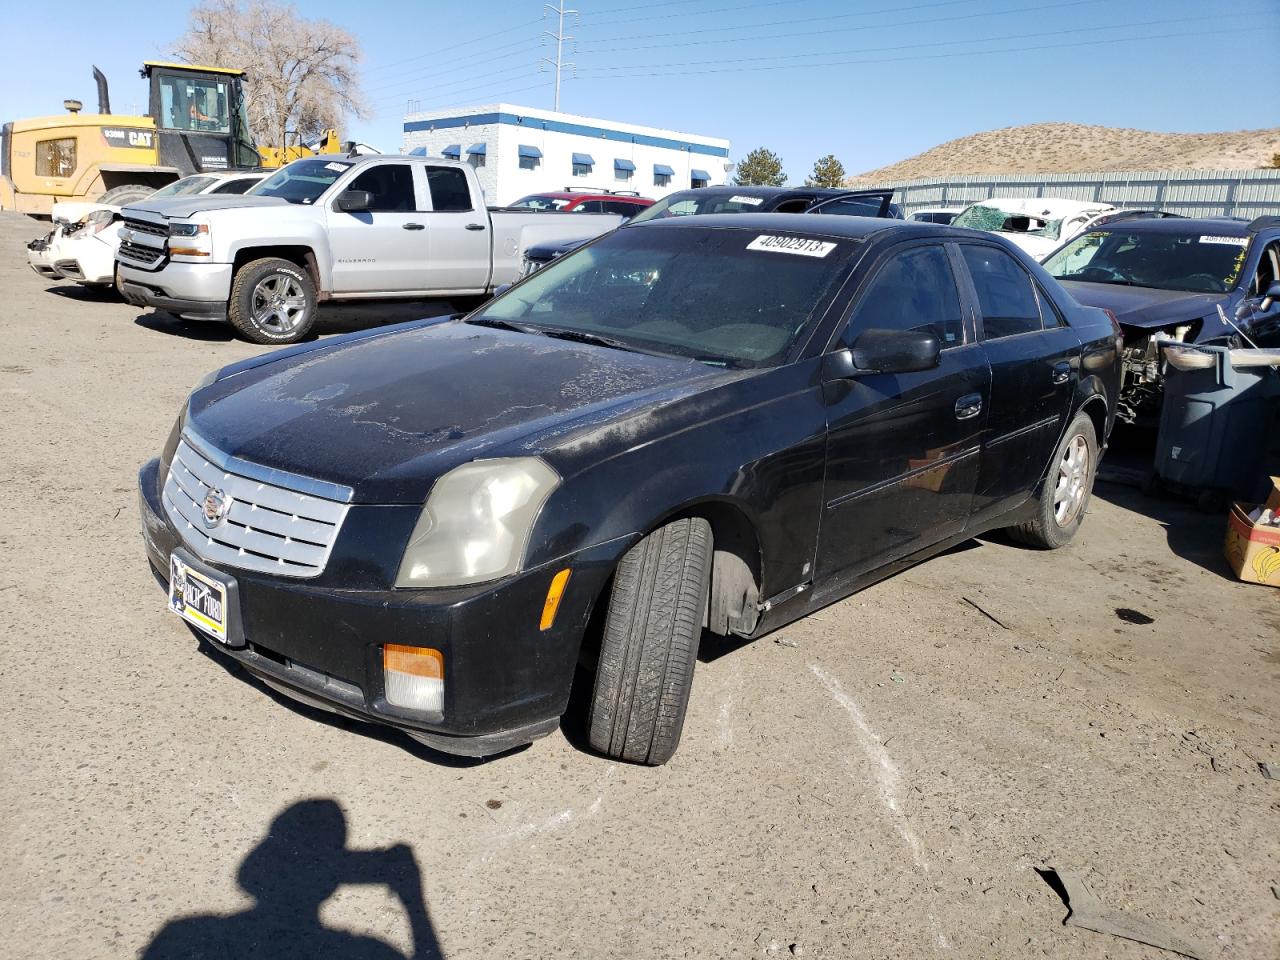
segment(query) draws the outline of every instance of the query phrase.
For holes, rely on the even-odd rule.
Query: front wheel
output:
[[[98,203],[121,206],[125,206],[145,199],[156,192],[156,188],[141,184],[127,184],[114,187],[106,191],[97,199]]]
[[[1045,549],[1055,549],[1065,545],[1073,538],[1084,518],[1093,487],[1098,460],[1098,444],[1092,420],[1086,413],[1078,413],[1072,421],[1057,448],[1047,476],[1038,497],[1035,516],[1031,520],[1008,528],[1014,538],[1030,545]]]
[[[257,344],[280,345],[299,342],[309,334],[315,323],[317,310],[317,296],[315,286],[308,272],[293,262],[277,258],[263,258],[243,265],[235,274],[228,306],[228,320],[244,339]]]
[[[712,535],[708,522],[698,517],[673,521],[648,535],[624,555],[614,576],[592,696],[589,720],[589,742],[593,748],[613,758],[651,765],[663,764],[672,756],[680,740],[708,596],[712,555]]]

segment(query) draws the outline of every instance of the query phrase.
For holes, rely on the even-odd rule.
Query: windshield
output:
[[[606,338],[627,349],[687,357],[730,367],[758,367],[779,364],[825,309],[858,241],[760,234],[758,230],[627,228],[613,233],[539,271],[468,318],[471,323],[493,322],[551,335],[574,333]]]
[[[205,188],[213,183],[215,178],[206,176],[190,176],[176,181],[158,190],[151,195],[151,199],[198,194]]]
[[[529,195],[510,205],[515,208],[523,208],[539,210],[560,210],[567,206],[571,201],[565,198],[552,198],[535,195]]]
[[[279,197],[296,204],[312,204],[352,165],[351,161],[326,159],[317,157],[297,160],[285,166],[253,188],[253,195]]]
[[[1248,238],[1214,235],[1159,232],[1127,232],[1117,229],[1089,232],[1069,242],[1045,261],[1044,268],[1057,279],[1139,286],[1169,290],[1214,293],[1226,292],[1236,286],[1246,255]]]
[[[1062,220],[1050,221],[1026,214],[1012,213],[990,206],[976,204],[964,210],[950,222],[955,226],[991,232],[998,231],[1037,234],[1056,238]]]
[[[765,199],[743,195],[708,195],[701,191],[671,194],[648,207],[632,219],[633,224],[661,218],[692,215],[759,212]]]
[[[228,80],[196,77],[185,75],[160,75],[159,81],[161,125],[168,129],[226,134],[231,131],[230,88]]]

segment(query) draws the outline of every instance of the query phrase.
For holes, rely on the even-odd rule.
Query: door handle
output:
[[[425,225],[420,223],[404,223],[401,228],[408,230],[421,230],[425,229]]]
[[[962,420],[970,419],[978,415],[982,408],[982,398],[980,394],[972,393],[959,397],[955,404],[955,414],[957,419]]]
[[[1062,384],[1067,382],[1070,376],[1071,370],[1071,366],[1069,362],[1061,361],[1054,365],[1052,375],[1052,382],[1055,384]]]
[[[485,229],[485,225],[480,223],[470,223],[465,226],[465,229],[472,231],[481,231]]]

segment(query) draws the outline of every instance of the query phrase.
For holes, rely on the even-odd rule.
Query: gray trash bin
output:
[[[1280,428],[1275,424],[1280,411],[1280,372],[1274,366],[1232,366],[1230,347],[1201,345],[1193,347],[1180,346],[1176,349],[1204,356],[1201,369],[1180,369],[1171,362],[1167,364],[1154,468],[1156,484],[1196,496],[1205,509],[1217,509],[1231,498],[1255,501],[1268,489],[1267,475],[1274,443],[1280,440]],[[1182,354],[1193,361],[1199,358]]]

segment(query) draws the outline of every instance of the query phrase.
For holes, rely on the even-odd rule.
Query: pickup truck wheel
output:
[[[589,715],[589,742],[593,748],[613,758],[651,765],[662,764],[672,756],[680,740],[707,601],[712,555],[712,536],[709,524],[701,518],[675,520],[647,536],[624,555],[615,573],[604,628]]]
[[[314,283],[306,270],[289,261],[277,258],[264,258],[246,264],[235,274],[228,306],[228,319],[237,332],[248,341],[260,344],[287,344],[302,341],[310,332],[316,320],[317,298]]]
[[[1073,538],[1084,518],[1093,487],[1098,460],[1098,449],[1095,428],[1087,413],[1079,413],[1071,422],[1056,450],[1036,505],[1036,513],[1033,519],[1007,529],[1012,537],[1029,545],[1044,549],[1055,549],[1065,545]]]

